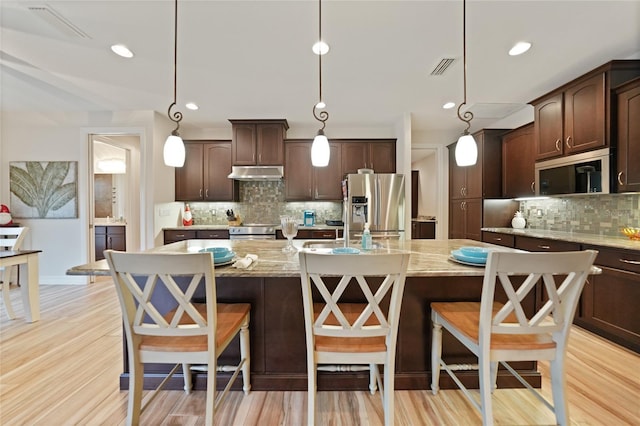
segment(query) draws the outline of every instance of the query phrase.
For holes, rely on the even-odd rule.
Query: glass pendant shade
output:
[[[468,134],[463,134],[458,140],[455,150],[455,154],[456,164],[461,167],[466,166],[471,166],[476,164],[478,155],[477,146],[476,142],[472,135]]]
[[[182,139],[179,135],[171,134],[167,139],[164,145],[163,153],[164,161],[165,165],[172,167],[183,167],[185,160],[185,147]]]
[[[328,166],[329,161],[330,157],[330,149],[327,137],[325,136],[323,131],[319,130],[313,141],[311,151],[311,155],[312,165],[315,167],[324,167]]]

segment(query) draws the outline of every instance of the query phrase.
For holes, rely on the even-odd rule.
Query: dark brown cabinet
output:
[[[431,222],[417,221],[412,221],[411,239],[435,239],[435,222]]]
[[[610,120],[612,115],[611,100],[611,89],[616,86],[640,74],[640,61],[631,60],[629,61],[612,61],[545,95],[531,102],[534,107],[534,119],[535,127],[534,134],[536,150],[535,155],[536,161],[610,146],[613,140]]]
[[[594,249],[599,251],[595,264],[602,269],[602,274],[590,276],[582,293],[580,308],[576,316],[575,323],[612,341],[640,353],[640,318],[638,314],[638,302],[640,298],[640,253],[636,251],[618,249],[596,246],[583,246],[584,249]]]
[[[630,82],[616,89],[617,99],[617,168],[616,174],[617,178],[617,192],[636,192],[640,191],[640,78],[636,78]]]
[[[531,123],[506,133],[502,138],[502,195],[506,198],[512,198],[535,195],[535,158],[534,135],[534,124]]]
[[[185,141],[186,158],[184,167],[175,169],[175,201],[237,201],[239,192],[238,182],[227,177],[231,170],[231,141]]]
[[[201,229],[177,230],[163,230],[164,244],[165,244],[192,239],[229,239],[229,231],[226,229]]]
[[[487,231],[482,231],[482,241],[485,242],[502,246],[506,247],[515,248],[515,239],[514,235]]]
[[[373,169],[375,173],[396,173],[396,140],[390,140],[369,141],[353,140],[341,140],[342,148],[342,175],[355,174],[360,169],[364,168]]]
[[[342,229],[329,229],[324,230],[314,229],[305,229],[300,227],[296,236],[294,239],[332,239],[341,238],[343,235],[343,231]],[[281,240],[286,239],[283,235],[281,230],[277,229],[276,232],[276,238]],[[339,232],[336,235],[336,230]]]
[[[341,167],[341,147],[339,143],[330,142],[330,160],[327,167],[313,167],[311,163],[311,140],[288,140],[285,144],[285,200],[290,201],[335,200],[342,200],[341,182],[342,178]]]
[[[502,143],[501,138],[505,130],[499,129],[476,131],[473,135],[478,147],[478,160],[475,165],[466,167],[458,167],[455,161],[455,149],[456,143],[449,145],[449,238],[467,238],[481,241],[481,229],[483,222],[483,198],[500,198],[502,194],[501,184],[502,178]]]
[[[282,165],[284,162],[284,141],[288,127],[287,121],[283,119],[275,120],[229,120],[232,124],[232,165]]]
[[[95,261],[100,260],[105,258],[103,252],[108,249],[122,251],[126,251],[126,226],[94,226],[95,246]]]

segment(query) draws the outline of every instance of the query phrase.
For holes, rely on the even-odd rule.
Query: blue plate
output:
[[[232,253],[230,249],[225,247],[207,247],[209,248],[204,248],[199,250],[199,252],[211,252],[215,260],[217,260],[226,257],[231,253]]]
[[[482,258],[478,257],[468,256],[464,254],[459,250],[453,250],[452,252],[451,250],[451,255],[454,259],[465,262],[470,263],[481,265],[487,264],[486,263],[487,258]]]
[[[360,253],[360,250],[356,248],[348,247],[337,247],[332,250],[333,255],[334,254],[356,254]]]
[[[482,247],[467,246],[463,247],[460,247],[459,251],[462,255],[467,256],[485,259],[487,258],[488,254],[491,249]]]

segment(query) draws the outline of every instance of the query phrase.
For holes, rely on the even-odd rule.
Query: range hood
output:
[[[232,172],[228,176],[228,178],[244,181],[269,180],[271,181],[276,180],[281,180],[283,177],[283,166],[232,166]]]

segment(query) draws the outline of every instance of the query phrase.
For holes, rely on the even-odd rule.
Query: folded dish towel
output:
[[[252,265],[252,264],[258,260],[258,256],[254,254],[247,254],[245,257],[240,259],[235,262],[232,266],[239,269],[245,269]]]

